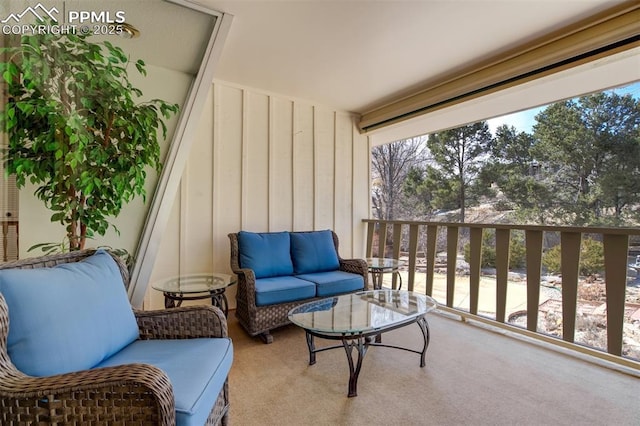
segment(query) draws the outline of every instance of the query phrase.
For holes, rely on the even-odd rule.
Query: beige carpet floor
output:
[[[304,332],[293,325],[274,331],[274,343],[265,346],[258,338],[250,338],[239,325],[232,311],[229,316],[229,332],[234,341],[235,357],[230,376],[231,420],[233,425],[629,425],[640,426],[640,378],[612,370],[554,351],[432,313],[427,316],[432,335],[425,368],[419,368],[419,355],[388,348],[372,347],[366,354],[359,380],[357,397],[347,398],[348,367],[344,349],[336,349],[317,354],[317,363],[309,367]],[[416,324],[383,335],[384,343],[420,348],[421,334]]]

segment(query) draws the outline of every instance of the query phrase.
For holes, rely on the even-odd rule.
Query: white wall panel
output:
[[[269,130],[270,150],[269,213],[269,229],[272,231],[289,230],[293,228],[293,189],[294,185],[293,174],[293,102],[289,100],[270,97],[270,126]]]
[[[154,280],[180,273],[203,272],[230,272],[228,233],[241,230],[266,231],[334,229],[340,237],[340,254],[344,257],[362,257],[364,253],[364,226],[361,221],[369,213],[369,139],[359,134],[355,125],[355,117],[348,113],[220,82],[215,82],[210,93],[175,204],[170,226],[166,233],[153,275]],[[161,307],[162,298],[158,294],[145,298],[145,308]],[[231,287],[227,293],[231,306],[235,307],[235,288]]]
[[[294,222],[293,230],[297,231],[313,229],[314,223],[314,175],[315,171],[314,156],[314,123],[313,106],[297,103],[294,107],[294,136],[293,159],[293,181],[295,182],[293,190],[294,196],[293,200],[294,208],[293,218]]]
[[[176,202],[172,208],[166,232],[163,235],[162,241],[158,253],[158,258],[156,259],[150,279],[150,284],[169,277],[178,275],[180,270],[180,253],[181,249],[180,232],[180,203]],[[164,299],[162,293],[153,289],[151,284],[146,289],[143,305],[146,310],[164,308]],[[177,194],[176,201],[180,200],[180,194]]]
[[[335,184],[335,191],[334,195],[335,205],[334,213],[335,219],[333,228],[337,234],[341,236],[340,241],[340,252],[343,257],[351,257],[352,249],[352,229],[353,205],[352,200],[353,194],[352,190],[353,186],[353,130],[354,123],[351,115],[341,114],[336,114],[335,119],[335,127],[336,141],[342,141],[335,144],[335,164],[334,168]]]
[[[209,187],[214,197],[213,215],[209,219],[213,225],[214,260],[213,265],[214,271],[230,272],[229,259],[229,242],[227,234],[242,229],[242,194],[240,190],[242,186],[242,133],[243,125],[242,121],[243,113],[242,103],[243,91],[238,89],[216,84],[214,88],[214,111],[213,120],[209,117],[203,117],[203,125],[213,126],[213,185]]]
[[[334,112],[328,109],[317,107],[314,110],[314,148],[315,170],[315,183],[314,192],[315,200],[314,225],[315,229],[333,229],[334,225],[335,167],[335,153],[334,149],[335,139],[335,129]]]
[[[242,171],[243,211],[243,228],[247,230],[258,231],[267,229],[269,221],[269,117],[269,99],[267,95],[245,91],[244,95],[243,124],[243,162],[240,166]]]
[[[213,257],[213,232],[211,219],[213,212],[213,191],[211,190],[213,182],[213,127],[204,123],[197,129],[196,138],[191,149],[189,159],[182,179],[181,192],[181,237],[180,244],[183,249],[181,253],[181,268],[188,271],[198,272],[210,270]],[[203,109],[203,117],[213,117],[213,94],[211,90]]]

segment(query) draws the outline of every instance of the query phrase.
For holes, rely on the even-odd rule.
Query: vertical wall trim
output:
[[[183,271],[187,270],[185,263],[187,258],[186,251],[188,246],[187,241],[188,231],[189,205],[188,201],[189,195],[189,164],[187,163],[182,177],[178,195],[178,199],[180,204],[179,219],[179,232],[178,239],[179,243],[178,252],[179,259],[178,260],[178,274],[180,275]]]
[[[291,160],[291,175],[289,181],[291,197],[290,216],[290,224],[291,230],[295,230],[295,184],[294,186],[295,178],[295,153],[297,129],[296,126],[296,116],[295,112],[296,108],[295,102],[289,100],[291,108],[291,134],[289,142],[290,143],[291,153],[290,162]]]
[[[371,156],[372,148],[372,138],[366,135],[367,141],[367,183],[369,190],[367,194],[367,201],[368,207],[367,211],[368,213],[367,217],[371,217],[372,205],[371,189],[372,173],[371,168],[372,160]]]
[[[211,187],[212,189],[216,188],[216,182],[220,180],[218,175],[219,171],[218,163],[220,156],[218,151],[220,150],[220,137],[219,135],[220,129],[218,117],[219,94],[218,85],[213,83],[211,87],[212,94],[211,98],[212,106],[211,128],[212,142],[212,150],[211,165],[212,169],[211,178]],[[212,223],[211,228],[211,240],[214,241],[218,232],[216,225],[216,216],[217,212],[216,207],[222,205],[221,195],[221,191],[212,190],[211,207],[211,219]],[[211,264],[215,265],[216,250],[212,250]]]
[[[247,214],[247,210],[246,208],[249,204],[246,198],[248,192],[246,187],[249,181],[248,170],[248,144],[247,139],[249,123],[248,102],[248,92],[244,89],[242,89],[242,94],[241,113],[242,117],[241,134],[241,184],[240,208],[241,210],[241,229],[245,229],[248,225]]]
[[[331,146],[333,150],[333,189],[332,187],[333,195],[333,213],[331,216],[331,220],[333,223],[332,229],[336,229],[336,225],[338,222],[338,218],[337,216],[338,210],[336,206],[338,191],[338,179],[336,179],[336,172],[338,169],[338,157],[336,154],[336,150],[338,149],[338,145],[336,142],[338,139],[338,113],[334,110],[332,115],[333,119],[333,140]]]
[[[350,229],[352,237],[351,242],[351,253],[353,254],[361,252],[356,248],[357,236],[360,234],[355,230],[356,222],[355,211],[355,206],[357,198],[356,189],[356,175],[355,171],[357,170],[356,164],[357,160],[356,151],[356,139],[354,121],[355,123],[355,118],[352,114],[350,117],[351,123],[351,163],[352,175],[350,196],[351,200],[351,204],[350,215],[351,219],[350,224]]]
[[[312,205],[312,217],[313,229],[317,229],[317,216],[318,218],[317,210],[318,200],[317,202],[318,192],[318,181],[317,172],[319,169],[318,164],[318,146],[317,123],[317,107],[314,105],[312,108],[312,124],[311,122],[312,132],[313,155],[312,164],[312,177],[313,181],[312,186],[313,190]]]
[[[274,187],[275,185],[273,174],[272,174],[274,158],[274,138],[274,98],[271,96],[267,96],[267,100],[268,104],[267,109],[267,140],[268,148],[267,180],[268,188],[267,211],[268,218],[267,216],[268,231],[274,231],[272,220],[274,215],[271,209],[274,204],[271,200],[275,199],[278,194]]]
[[[338,190],[337,171],[338,170],[337,163],[337,143],[336,143],[338,136],[337,112],[333,111],[332,117],[333,121],[332,125],[333,129],[332,136],[332,147],[333,151],[332,155],[333,169],[332,174],[333,186],[332,190],[333,194],[333,199],[334,207],[332,213],[332,229],[336,229],[337,220],[336,213],[336,207]]]
[[[296,104],[292,101],[292,110],[291,114],[292,118],[292,148],[291,153],[292,187],[297,175],[297,150],[298,144],[300,131],[299,129]],[[292,188],[292,206],[291,204],[292,212],[291,214],[292,218],[292,230],[297,230],[296,217],[296,204],[297,200],[295,188]]]

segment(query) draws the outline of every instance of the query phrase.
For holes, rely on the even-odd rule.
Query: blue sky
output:
[[[507,115],[488,120],[486,120],[492,133],[495,133],[496,128],[503,124],[515,127],[519,131],[523,131],[528,133],[532,133],[532,128],[535,123],[535,115],[547,106],[543,106]],[[630,93],[636,99],[640,98],[640,81],[632,84],[611,90],[621,95]]]
[[[488,124],[491,131],[494,135],[498,126],[505,124],[515,127],[519,131],[523,131],[528,133],[532,133],[532,128],[535,121],[535,115],[546,107],[543,106],[503,116],[488,120]]]

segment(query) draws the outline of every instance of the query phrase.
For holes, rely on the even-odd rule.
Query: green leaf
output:
[[[12,83],[13,76],[9,70],[7,68],[2,74],[3,78],[6,83]]]
[[[54,222],[61,222],[63,221],[65,217],[65,213],[63,212],[59,212],[54,214],[51,216],[51,221]]]
[[[139,73],[145,76],[147,75],[147,73],[145,67],[145,63],[141,59],[137,61],[136,61],[135,65]]]

